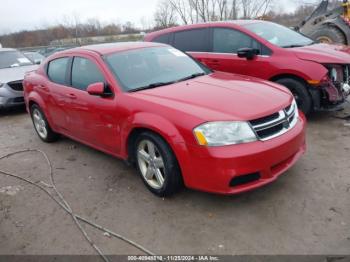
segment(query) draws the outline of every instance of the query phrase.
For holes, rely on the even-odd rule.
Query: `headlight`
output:
[[[209,122],[202,125],[194,129],[194,134],[199,144],[205,146],[222,146],[238,144],[252,142],[257,141],[257,137],[247,122]]]

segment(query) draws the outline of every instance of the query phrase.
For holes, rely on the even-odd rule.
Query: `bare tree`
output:
[[[195,22],[193,21],[192,20],[192,8],[190,4],[189,3],[190,0],[169,0],[169,2],[171,6],[177,13],[184,24],[187,24]]]
[[[237,19],[241,17],[245,19],[250,19],[265,15],[271,9],[272,5],[275,0],[162,0],[162,4],[169,3],[176,13],[177,13],[183,24],[186,24],[202,22],[215,21],[220,20]]]
[[[233,19],[234,20],[238,18],[239,10],[240,12],[238,0],[232,0],[231,3],[229,15],[229,19]]]
[[[176,16],[176,12],[173,7],[171,3],[167,1],[161,1],[163,2],[159,2],[157,8],[155,15],[155,20],[157,29],[158,28],[165,28],[173,26],[176,24],[177,17]]]
[[[246,19],[256,18],[256,17],[265,15],[268,10],[271,6],[273,2],[273,0],[241,0],[241,5],[243,13],[243,18]]]

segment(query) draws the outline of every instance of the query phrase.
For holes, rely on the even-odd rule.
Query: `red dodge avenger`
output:
[[[280,85],[250,77],[211,71],[182,52],[167,45],[152,43],[124,43],[104,45],[87,46],[58,53],[50,57],[35,71],[27,74],[24,81],[26,108],[31,115],[36,132],[44,142],[54,142],[61,134],[117,157],[135,163],[144,183],[150,191],[159,196],[167,196],[176,192],[184,185],[189,188],[223,194],[234,194],[248,191],[272,182],[293,165],[305,151],[305,117],[299,113],[296,103],[290,91]]]

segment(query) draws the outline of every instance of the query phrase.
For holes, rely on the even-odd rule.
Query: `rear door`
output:
[[[60,129],[60,130],[67,131],[67,115],[69,115],[65,103],[66,98],[65,95],[69,90],[68,83],[68,74],[71,57],[63,57],[52,60],[48,63],[47,68],[47,74],[48,78],[47,82],[37,87],[42,90],[40,91],[48,94],[45,102],[48,108],[48,112],[52,120],[54,125]]]

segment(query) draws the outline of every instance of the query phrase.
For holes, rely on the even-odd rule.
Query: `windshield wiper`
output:
[[[292,45],[281,46],[283,47],[281,48],[292,48],[303,47],[306,45],[294,44]]]
[[[206,74],[202,72],[203,73],[196,73],[181,79],[175,82],[179,82],[188,80],[193,79],[197,77],[206,75]]]
[[[172,81],[168,82],[160,82],[154,83],[144,86],[133,89],[128,91],[129,92],[135,92],[143,90],[150,89],[162,86],[169,85],[175,83],[175,81]]]
[[[159,82],[150,84],[146,86],[139,87],[128,91],[129,92],[135,92],[143,90],[150,89],[162,86],[169,85],[171,84],[180,82],[185,81],[191,79],[193,79],[200,76],[207,75],[204,73],[196,73],[194,74],[193,74],[184,78],[180,79],[176,81],[164,82]]]

